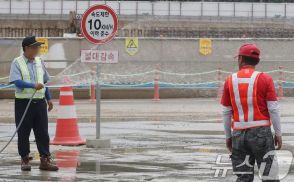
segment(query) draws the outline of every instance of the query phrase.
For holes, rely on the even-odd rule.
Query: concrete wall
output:
[[[104,45],[98,47],[99,49],[112,50],[118,50],[119,54],[119,64],[103,65],[101,71],[105,73],[122,74],[127,74],[138,73],[153,70],[159,66],[161,70],[166,71],[180,73],[199,73],[216,69],[221,66],[223,70],[232,71],[237,71],[237,63],[233,58],[241,44],[245,43],[256,43],[261,49],[261,54],[262,58],[258,70],[265,71],[277,69],[281,65],[287,70],[294,71],[294,50],[293,52],[294,39],[213,39],[212,44],[212,55],[204,56],[199,53],[199,39],[153,39],[149,38],[143,39],[139,39],[139,50],[134,56],[130,56],[125,50],[125,38],[116,38],[116,39]],[[77,39],[49,38],[49,54],[42,57],[47,65],[50,74],[55,75],[71,64],[80,57],[80,49],[89,49],[94,46],[81,38]],[[21,53],[21,38],[12,39],[8,38],[6,39],[0,39],[0,77],[7,76],[9,72],[11,61]],[[218,75],[214,74],[207,74],[209,75],[191,76],[160,75],[160,81],[176,83],[193,83],[211,81],[216,81]],[[209,91],[202,89],[162,89],[161,93],[163,97],[178,97],[215,96],[215,90]],[[108,88],[104,93],[104,98],[115,98],[119,97],[124,98],[132,97],[139,98],[149,98],[153,93],[152,89],[148,89],[140,91],[129,92],[137,89],[114,89],[110,92]],[[153,81],[153,74],[149,77],[140,78],[135,77],[135,80],[127,80],[128,83],[137,83],[149,81]],[[294,81],[292,74],[285,74],[284,78],[288,81]],[[79,96],[83,98],[88,96],[88,90],[87,89]],[[0,90],[3,97],[8,95],[12,96],[12,92],[4,92]],[[279,77],[278,72],[272,75],[276,81]],[[288,89],[286,95],[291,97],[292,89]],[[224,79],[227,75],[223,75],[221,79]],[[7,82],[7,80],[0,80],[0,82]]]
[[[139,48],[136,55],[130,56],[125,50],[125,39],[117,37],[114,41],[98,47],[99,49],[112,50],[118,50],[119,54],[119,63],[115,65],[104,65],[101,71],[116,73],[126,73],[139,72],[154,69],[157,64],[160,64],[161,69],[164,70],[189,73],[194,72],[201,72],[215,69],[221,67],[226,70],[231,71],[237,69],[237,65],[233,58],[241,44],[246,43],[256,43],[261,49],[262,60],[259,68],[263,71],[277,69],[278,66],[283,66],[289,70],[294,70],[294,50],[293,52],[294,39],[213,39],[212,54],[205,57],[199,53],[199,39],[155,39],[149,38],[143,39],[139,39]],[[81,49],[89,49],[94,46],[83,39],[49,38],[49,54],[42,57],[47,63],[51,75],[54,75],[79,58]],[[8,38],[6,39],[0,39],[0,76],[8,75],[11,61],[17,56],[21,54],[21,38]]]

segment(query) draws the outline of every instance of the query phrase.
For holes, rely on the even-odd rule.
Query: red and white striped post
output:
[[[283,95],[283,89],[284,75],[283,66],[279,66],[279,75],[278,90],[278,96],[279,100],[282,99]]]
[[[154,86],[154,94],[153,101],[160,101],[159,90],[159,65],[157,65],[155,71]]]
[[[217,99],[218,99],[220,100],[222,96],[223,91],[222,76],[222,69],[223,68],[219,67],[217,69],[217,80],[218,84],[217,91]]]
[[[90,101],[95,102],[96,101],[95,92],[95,86],[92,82],[91,84],[90,87]]]

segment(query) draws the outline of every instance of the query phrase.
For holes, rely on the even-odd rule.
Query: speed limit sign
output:
[[[117,33],[118,27],[118,19],[116,14],[113,9],[106,5],[96,5],[89,7],[85,12],[82,17],[81,24],[81,29],[84,36],[88,41],[94,44],[97,44],[96,49],[91,49],[90,51],[84,52],[84,59],[82,55],[81,61],[85,59],[86,60],[92,62],[91,60],[97,61],[96,70],[95,86],[96,90],[96,139],[87,139],[87,147],[110,147],[110,140],[102,140],[100,137],[100,123],[101,113],[100,109],[101,101],[101,89],[99,81],[100,79],[100,67],[99,63],[111,63],[107,60],[115,60],[115,57],[119,57],[117,53],[116,56],[112,53],[108,51],[108,52],[102,50],[98,51],[98,45],[103,44],[113,39]]]
[[[94,44],[103,44],[113,39],[115,36],[117,32],[118,28],[118,19],[116,14],[113,9],[106,5],[95,5],[90,7],[90,8],[86,10],[82,17],[81,24],[81,29],[83,34],[87,40]]]

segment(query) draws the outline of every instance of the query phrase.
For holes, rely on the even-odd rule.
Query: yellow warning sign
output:
[[[40,42],[44,43],[41,45],[39,53],[42,54],[47,54],[48,52],[49,46],[48,42],[48,38],[40,37],[35,39],[39,42]]]
[[[125,49],[128,54],[132,56],[136,54],[138,51],[139,44],[138,39],[137,37],[129,37],[125,39]]]
[[[200,54],[205,55],[205,56],[208,55],[212,53],[212,40],[207,38],[201,38],[199,41],[199,50]]]

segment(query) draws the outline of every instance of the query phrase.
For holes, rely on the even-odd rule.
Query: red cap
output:
[[[259,60],[260,58],[260,51],[258,47],[254,44],[246,44],[242,45],[239,49],[238,57],[239,56],[246,56],[256,58]]]

